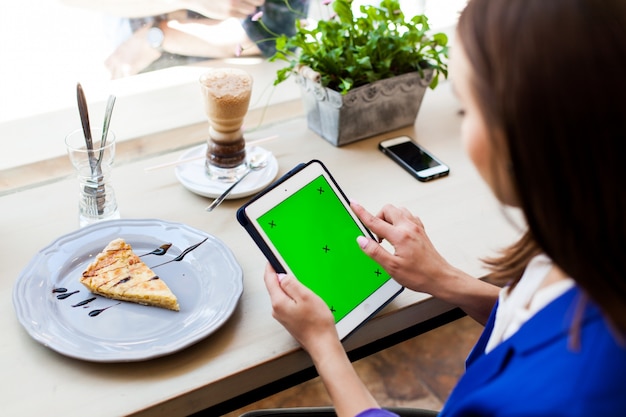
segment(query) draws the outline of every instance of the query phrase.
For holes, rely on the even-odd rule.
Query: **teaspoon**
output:
[[[237,185],[252,172],[260,170],[266,167],[268,162],[268,157],[269,153],[263,153],[252,156],[248,164],[248,170],[234,183],[227,189],[206,208],[206,211],[210,212],[222,203],[224,199],[228,196]]]
[[[108,99],[107,106],[105,112],[104,121],[102,131],[102,135],[99,155],[97,161],[96,166],[99,167],[101,163],[103,157],[104,149],[106,145],[109,127],[113,109],[115,102],[116,98],[114,95],[110,95]]]

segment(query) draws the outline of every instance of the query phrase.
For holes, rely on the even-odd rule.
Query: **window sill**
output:
[[[83,83],[89,106],[89,111],[92,127],[101,124],[108,95],[113,93],[117,98],[110,128],[115,132],[118,143],[151,135],[160,132],[206,122],[198,81],[200,74],[210,67],[238,67],[250,72],[254,80],[250,111],[299,99],[299,91],[291,80],[274,87],[273,83],[276,71],[282,64],[269,62],[256,58],[240,58],[228,60],[212,60],[203,65],[170,68],[127,78],[95,84]],[[0,138],[11,138],[11,142],[2,144],[5,150],[0,161],[0,188],[6,181],[7,171],[22,167],[31,167],[35,164],[57,159],[66,155],[64,137],[71,131],[80,127],[80,119],[74,94],[61,97],[54,110],[19,119],[0,122]],[[182,144],[172,144],[173,149]]]

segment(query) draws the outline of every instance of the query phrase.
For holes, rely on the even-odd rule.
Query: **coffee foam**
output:
[[[215,96],[219,98],[228,96],[235,97],[243,95],[248,95],[251,87],[252,81],[251,77],[245,71],[231,68],[226,68],[222,69],[216,69],[204,75],[201,80],[203,85]]]

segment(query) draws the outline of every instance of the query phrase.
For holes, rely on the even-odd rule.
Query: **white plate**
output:
[[[222,194],[232,183],[211,180],[205,170],[205,159],[200,158],[206,154],[207,145],[204,144],[199,146],[192,148],[182,155],[179,160],[191,159],[197,157],[201,159],[195,160],[176,166],[175,173],[177,178],[185,188],[199,195],[212,198],[216,198]],[[254,146],[247,150],[247,159],[259,152],[265,152],[269,153],[268,164],[264,169],[250,173],[225,199],[235,199],[245,197],[256,193],[263,189],[275,179],[278,172],[278,163],[274,155],[270,152],[258,146]]]
[[[144,360],[176,352],[208,336],[225,323],[235,310],[243,290],[243,272],[231,251],[217,238],[183,224],[150,219],[137,220],[123,219],[102,222],[80,229],[56,240],[36,255],[18,277],[13,292],[13,301],[18,319],[27,332],[38,342],[66,356],[94,362],[123,362]],[[109,242],[118,237],[124,238],[138,255],[147,253],[166,243],[172,243],[172,247],[162,256],[151,255],[143,256],[142,260],[156,272],[178,297],[180,312],[125,302],[121,302],[94,295],[79,282],[82,272],[93,259]],[[156,265],[175,258],[188,248],[206,239],[203,243],[179,260],[161,266]],[[78,292],[61,301],[53,290],[66,287],[67,293]],[[80,301],[97,298],[83,306],[76,306]],[[88,314],[101,309],[106,309],[96,316]]]

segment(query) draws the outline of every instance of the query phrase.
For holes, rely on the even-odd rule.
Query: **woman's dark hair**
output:
[[[517,197],[527,220],[531,239],[602,308],[606,315],[623,333],[626,329],[626,233],[626,68],[626,0],[471,0],[459,19],[458,36],[472,69],[471,87],[497,149],[510,170]],[[501,137],[505,143],[496,143]]]

